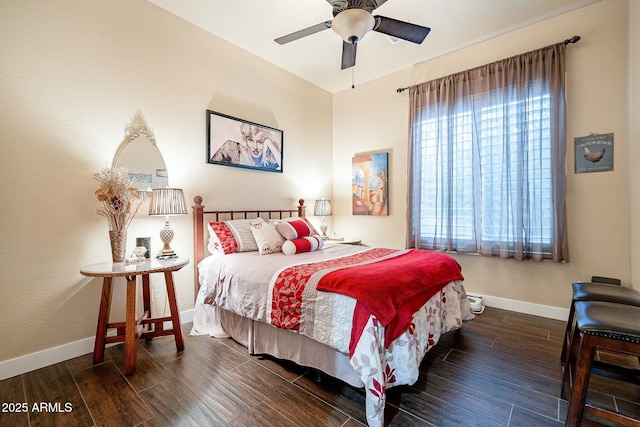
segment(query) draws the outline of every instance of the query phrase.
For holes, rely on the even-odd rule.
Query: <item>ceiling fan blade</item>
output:
[[[388,0],[374,0],[375,4],[376,4],[375,7],[376,8],[380,7],[383,4]]]
[[[430,28],[421,26],[407,22],[401,21],[395,19],[382,16],[374,16],[376,22],[373,30],[382,33],[418,44],[422,43],[431,30]]]
[[[298,31],[292,33],[275,39],[274,41],[282,45],[301,38],[311,35],[329,28],[331,28],[332,22],[333,21],[329,20]]]
[[[357,46],[357,43],[350,43],[343,40],[342,62],[341,66],[341,70],[343,70],[355,66]]]

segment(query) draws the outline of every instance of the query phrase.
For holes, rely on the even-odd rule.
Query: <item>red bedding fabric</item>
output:
[[[406,253],[392,258],[364,265],[340,269],[326,274],[318,283],[317,290],[339,293],[358,300],[354,314],[350,353],[353,354],[353,350],[371,313],[386,328],[385,343],[386,348],[410,326],[413,314],[448,283],[455,280],[463,280],[460,265],[451,257],[445,254],[423,250],[411,250]]]

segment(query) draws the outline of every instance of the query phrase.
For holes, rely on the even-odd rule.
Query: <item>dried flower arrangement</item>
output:
[[[107,219],[109,230],[126,230],[143,201],[138,194],[138,190],[133,185],[126,168],[104,168],[92,176],[99,182],[100,186],[95,192],[97,199],[102,203],[96,212]]]

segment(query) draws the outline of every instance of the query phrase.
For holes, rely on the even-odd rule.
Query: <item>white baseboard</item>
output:
[[[563,321],[567,321],[569,314],[569,309],[562,308],[509,299],[473,293],[468,293],[471,295],[481,296],[483,301],[487,307],[491,307],[544,317]]]
[[[57,363],[93,352],[95,337],[91,337],[48,349],[0,362],[0,381],[8,378],[48,366]],[[180,313],[180,317],[181,323],[187,323],[193,321],[194,310],[192,309]],[[171,327],[170,322],[165,322],[167,329]]]

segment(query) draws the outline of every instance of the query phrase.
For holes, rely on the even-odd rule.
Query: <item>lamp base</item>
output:
[[[172,241],[174,236],[174,232],[170,226],[168,216],[165,221],[164,227],[160,230],[160,238],[164,245],[162,249],[159,251],[158,256],[170,256],[172,255],[177,256],[174,251],[170,246],[171,241]]]
[[[320,225],[321,237],[323,240],[327,240],[328,238],[327,234],[326,233],[328,226],[326,222],[326,217],[323,217]]]
[[[163,260],[169,259],[178,258],[178,255],[174,253],[172,254],[165,254],[167,255],[162,254],[158,254],[156,257],[156,259]]]
[[[165,255],[170,255],[175,253],[175,251],[170,247],[168,243],[165,243],[165,244],[162,250],[159,251],[158,254]]]

